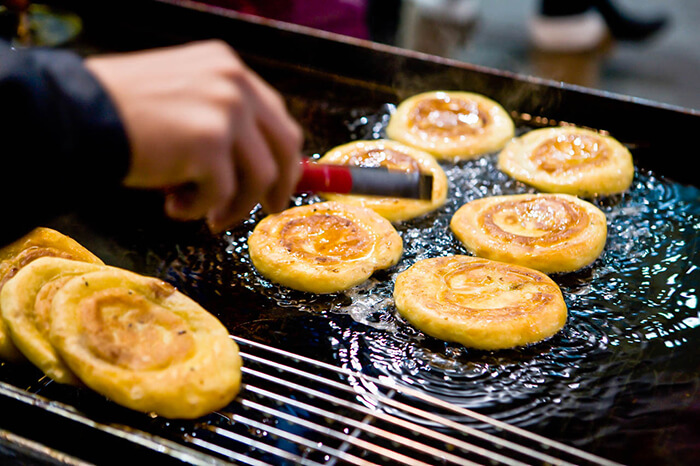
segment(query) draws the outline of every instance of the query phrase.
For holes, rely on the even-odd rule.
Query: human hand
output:
[[[211,230],[217,232],[244,218],[259,201],[267,212],[275,212],[285,208],[300,176],[302,133],[299,126],[288,113],[281,96],[243,63],[229,46],[219,41],[205,41],[179,46],[125,54],[97,56],[86,59],[85,63],[110,94],[123,121],[131,146],[131,165],[124,182],[125,186],[137,188],[153,188],[166,190],[165,210],[170,217],[181,220],[206,218]]]

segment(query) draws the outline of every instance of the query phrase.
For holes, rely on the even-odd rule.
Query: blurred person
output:
[[[651,38],[664,28],[668,21],[666,15],[646,16],[627,12],[612,0],[542,0],[537,3],[537,9],[527,23],[533,45],[541,50],[571,52],[589,51],[602,46],[611,40],[626,41],[641,41]],[[401,20],[399,45],[406,48],[442,56],[455,56],[467,42],[480,16],[481,0],[403,0],[401,10]]]
[[[403,0],[400,12],[400,23],[398,37],[398,45],[405,48],[440,56],[450,57],[465,46],[473,31],[479,17],[480,0]]]
[[[249,0],[205,0],[206,3],[227,8],[248,14],[295,24],[362,39],[368,39],[370,35],[367,22],[367,0],[267,0],[263,1]]]
[[[4,175],[0,190],[3,201],[3,227],[0,231],[0,242],[7,243],[57,215],[71,211],[89,202],[96,204],[116,186],[165,192],[164,209],[168,216],[178,220],[205,219],[213,232],[221,231],[241,220],[260,202],[268,213],[286,209],[300,174],[302,131],[287,111],[281,96],[243,63],[227,44],[214,40],[138,52],[81,58],[67,51],[34,48],[14,49],[0,40],[0,137],[2,141],[2,166]]]
[[[400,20],[400,15],[402,4],[402,0],[369,0],[367,6],[367,22],[371,41],[393,45],[397,45],[397,37]]]

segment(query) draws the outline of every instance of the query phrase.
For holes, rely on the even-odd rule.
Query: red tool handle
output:
[[[332,192],[336,193],[347,194],[351,192],[353,181],[352,174],[349,167],[335,165],[319,164],[315,163],[308,159],[304,159],[302,163],[302,174],[297,186],[297,192],[301,193]]]

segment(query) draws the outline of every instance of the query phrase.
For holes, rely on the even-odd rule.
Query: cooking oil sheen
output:
[[[593,264],[577,272],[550,275],[561,287],[570,314],[565,328],[548,340],[527,347],[495,352],[477,351],[427,336],[404,321],[397,313],[391,296],[396,275],[424,258],[468,253],[450,231],[449,222],[455,211],[465,203],[482,197],[536,192],[497,170],[495,152],[472,161],[441,162],[449,182],[448,203],[438,210],[418,219],[395,224],[405,244],[401,261],[389,270],[378,272],[365,283],[342,293],[315,297],[276,286],[250,268],[245,249],[235,241],[246,236],[246,228],[231,233],[228,252],[232,263],[240,263],[237,286],[245,287],[264,297],[264,306],[290,313],[306,313],[327,321],[325,338],[333,341],[331,358],[338,364],[374,375],[387,375],[450,402],[520,426],[540,429],[554,437],[574,437],[582,444],[596,441],[621,405],[640,403],[659,394],[655,388],[662,383],[686,392],[687,404],[697,401],[698,371],[682,374],[676,371],[681,359],[698,356],[698,310],[697,291],[700,280],[698,265],[698,231],[700,227],[700,197],[698,189],[680,185],[638,166],[631,190],[620,195],[589,199],[607,215],[608,237],[604,252]],[[348,123],[351,139],[384,138],[381,127],[393,109],[389,104],[375,115],[364,115]],[[320,198],[309,196],[297,198],[296,203],[318,202]]]

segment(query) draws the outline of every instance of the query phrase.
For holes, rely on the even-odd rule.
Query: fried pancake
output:
[[[397,263],[403,251],[402,239],[388,220],[368,208],[335,202],[324,202],[291,208],[265,218],[257,225],[248,241],[250,256],[254,266],[262,275],[275,282],[293,289],[315,293],[330,293],[348,289],[365,281],[377,270],[387,268]]]
[[[424,215],[440,207],[445,203],[448,189],[447,178],[442,168],[430,154],[391,140],[368,140],[357,141],[339,146],[329,151],[319,159],[317,163],[371,167],[383,167],[393,170],[399,170],[407,172],[419,172],[432,175],[433,179],[432,195],[431,200],[418,200],[387,197],[336,194],[328,193],[321,194],[327,200],[359,205],[370,208],[384,217],[393,222],[403,221]]]
[[[514,122],[500,104],[480,94],[455,91],[431,91],[412,96],[399,104],[395,112],[391,117],[386,130],[388,137],[430,153],[439,159],[469,159],[501,149],[514,135]]]
[[[0,288],[23,267],[37,258],[46,256],[59,257],[98,264],[104,264],[100,259],[73,239],[53,229],[43,227],[39,227],[12,243],[0,249]],[[18,362],[24,360],[21,353],[14,345],[9,335],[5,322],[0,317],[0,359]]]
[[[555,127],[533,130],[510,142],[500,153],[498,159],[499,169],[516,179],[532,186],[542,191],[564,193],[585,197],[614,194],[626,191],[631,185],[634,175],[634,167],[631,153],[614,138],[590,130],[574,127]]]
[[[478,256],[528,267],[547,273],[574,271],[592,263],[602,252],[606,242],[607,228],[605,214],[592,204],[570,195],[562,194],[524,194],[482,198],[468,203],[459,208],[452,218],[450,224],[451,230],[470,252]]]
[[[227,405],[240,390],[241,362],[237,346],[224,326],[211,314],[170,285],[160,280],[120,269],[109,268],[76,276],[67,281],[54,295],[51,308],[50,340],[68,366],[88,387],[122,405],[138,411],[153,413],[169,418],[196,418]]]
[[[504,349],[531,344],[545,339],[557,333],[564,326],[567,316],[567,308],[560,290],[556,283],[544,274],[535,270],[511,264],[463,255],[423,259],[398,275],[394,291],[395,304],[400,314],[414,326],[427,334],[446,341],[456,342],[468,347],[486,350]]]
[[[15,346],[10,336],[9,330],[5,324],[4,320],[0,319],[0,360],[15,362],[21,362],[25,360],[21,352]]]
[[[80,385],[80,381],[65,364],[49,341],[49,333],[51,318],[51,302],[55,293],[67,280],[76,275],[105,268],[105,266],[55,257],[41,257],[24,266],[12,279],[7,281],[0,294],[0,301],[2,309],[2,316],[7,325],[13,342],[26,358],[56,382],[75,385]]]

